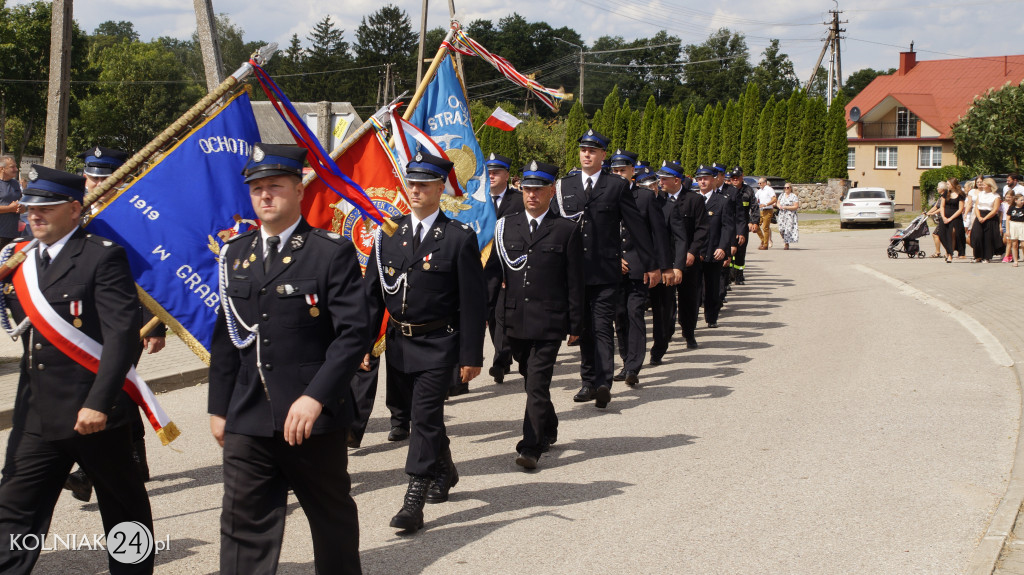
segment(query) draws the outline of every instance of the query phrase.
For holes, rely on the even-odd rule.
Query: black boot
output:
[[[150,479],[150,472],[148,466],[146,449],[144,440],[140,439],[133,442],[132,456],[133,460],[138,468],[144,482],[148,482]]]
[[[744,274],[742,269],[738,270],[737,269],[737,274],[736,283],[739,285],[745,285],[745,281]]]
[[[93,488],[93,484],[89,478],[81,468],[69,474],[65,481],[64,488],[71,491],[74,498],[83,502],[89,502],[91,498]]]
[[[390,523],[391,527],[409,531],[416,531],[423,527],[423,509],[425,501],[425,497],[431,478],[427,476],[421,476],[411,475],[402,508],[392,519]]]
[[[426,503],[434,504],[447,502],[450,489],[454,487],[459,481],[459,476],[453,460],[450,450],[446,450],[445,454],[439,459],[436,465],[437,469],[436,473],[430,484],[426,497]]]

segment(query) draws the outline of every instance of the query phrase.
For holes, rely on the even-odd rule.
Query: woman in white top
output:
[[[972,245],[971,240],[971,233],[975,218],[974,206],[977,200],[977,196],[980,191],[978,188],[981,182],[980,176],[976,181],[970,181],[965,183],[964,191],[965,193],[964,218],[964,222],[966,233],[966,241],[968,245]]]
[[[972,246],[976,262],[987,262],[1002,249],[1002,242],[999,219],[1001,198],[997,190],[995,182],[992,178],[985,178],[980,184],[973,210],[975,218],[974,228],[972,232]]]

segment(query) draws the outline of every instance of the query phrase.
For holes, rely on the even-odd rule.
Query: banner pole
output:
[[[442,60],[447,52],[447,48],[445,44],[453,39],[455,31],[459,25],[457,21],[453,21],[451,26],[440,46],[423,78],[414,95],[407,107],[402,119],[408,120],[410,119],[419,103],[426,89],[432,80]]]
[[[157,136],[147,145],[128,160],[112,174],[99,184],[84,198],[83,205],[86,208],[101,198],[137,168],[162,149],[166,144],[188,128],[192,122],[238,85],[243,80],[252,73],[252,65],[246,62],[237,70]],[[262,66],[277,51],[277,43],[270,43],[253,54],[252,59]]]

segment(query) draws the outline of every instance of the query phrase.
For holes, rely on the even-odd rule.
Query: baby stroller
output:
[[[918,238],[928,235],[930,230],[927,221],[927,216],[923,214],[914,219],[907,227],[897,232],[891,237],[887,252],[888,257],[892,259],[897,259],[900,253],[906,253],[909,258],[925,258],[926,254],[920,248]]]

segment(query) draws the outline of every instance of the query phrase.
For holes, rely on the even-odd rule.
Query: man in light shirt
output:
[[[761,244],[758,249],[765,250],[769,248],[771,243],[771,219],[774,212],[774,207],[777,201],[777,197],[773,188],[768,183],[766,178],[759,178],[759,188],[756,193],[756,197],[760,210],[760,224],[757,230],[756,230],[761,240]]]

